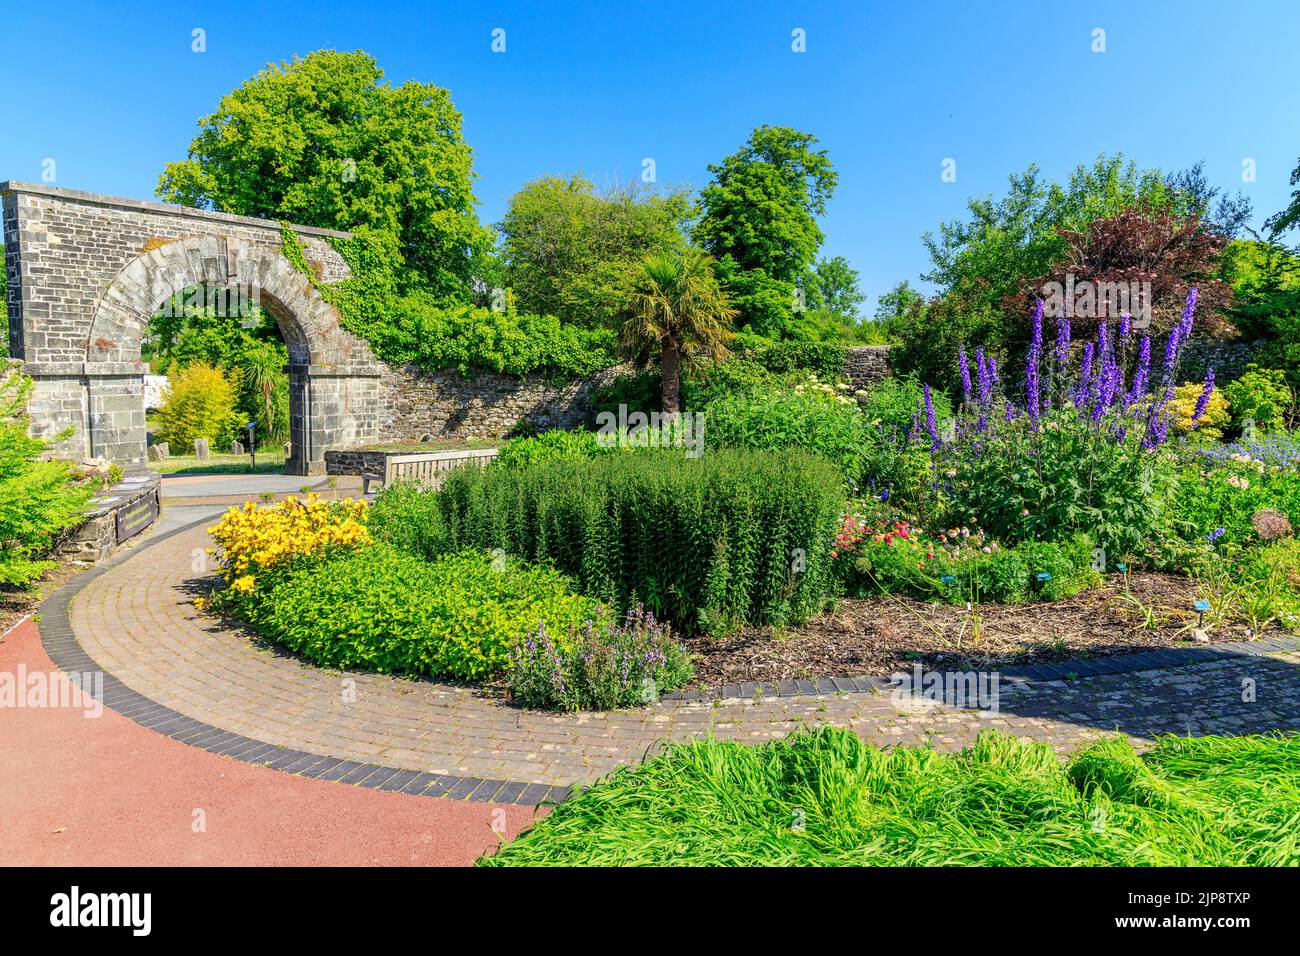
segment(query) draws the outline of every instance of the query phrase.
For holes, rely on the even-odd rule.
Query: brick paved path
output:
[[[590,782],[622,763],[635,763],[659,741],[707,735],[752,742],[781,737],[799,726],[826,721],[851,727],[868,741],[882,745],[928,741],[942,750],[968,745],[980,729],[989,726],[1049,743],[1062,754],[1117,728],[1139,742],[1161,732],[1237,734],[1278,729],[1300,731],[1300,651],[1243,654],[1204,664],[1067,681],[1015,681],[1002,684],[997,714],[935,705],[897,704],[888,693],[850,693],[710,701],[665,700],[644,709],[604,714],[560,715],[523,711],[469,689],[436,683],[327,671],[308,665],[197,612],[191,603],[208,537],[201,524],[141,548],[84,585],[70,603],[70,622],[78,642],[100,667],[142,695],[206,724],[295,751],[428,774],[475,777],[561,787]]]

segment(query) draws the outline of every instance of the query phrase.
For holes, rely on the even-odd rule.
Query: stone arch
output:
[[[88,438],[92,454],[133,461],[143,457],[143,403],[123,403],[119,388],[114,388],[114,369],[140,366],[141,340],[156,309],[173,296],[196,286],[232,289],[263,308],[275,319],[289,352],[290,454],[285,469],[296,474],[320,473],[326,447],[357,440],[355,422],[347,418],[348,379],[367,373],[374,360],[367,347],[341,330],[337,311],[279,249],[265,245],[249,245],[230,235],[188,236],[163,242],[132,259],[101,294],[94,309],[85,344],[85,373],[91,385],[88,394]]]
[[[198,286],[236,288],[253,298],[274,317],[289,349],[290,409],[293,454],[287,469],[300,475],[324,472],[324,451],[374,441],[380,416],[380,380],[383,368],[364,341],[342,329],[338,313],[323,297],[319,287],[350,277],[350,269],[329,240],[350,234],[293,225],[314,280],[303,274],[284,256],[281,223],[219,212],[23,183],[0,183],[3,212],[10,356],[20,360],[35,386],[29,408],[32,434],[50,440],[53,454],[66,458],[101,457],[130,468],[145,465],[145,422],[141,341],[154,310],[176,293]]]

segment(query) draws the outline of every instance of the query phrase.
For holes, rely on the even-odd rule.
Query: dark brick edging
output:
[[[533,806],[545,802],[558,803],[568,798],[576,788],[420,772],[320,755],[269,744],[187,717],[140,694],[103,669],[81,648],[71,627],[69,608],[72,598],[91,581],[142,550],[213,519],[205,517],[153,537],[67,582],[41,605],[39,631],[45,652],[64,672],[103,672],[103,704],[146,728],[212,753],[303,776],[412,795]],[[999,678],[1015,684],[1091,677],[1156,670],[1300,649],[1300,637],[1279,636],[1266,639],[1187,648],[1171,648],[1063,662],[998,669]],[[755,698],[761,696],[789,698],[822,694],[878,694],[894,690],[894,683],[882,676],[788,680],[775,683],[750,682],[663,694],[661,699],[691,702]]]
[[[44,651],[63,672],[103,672],[103,704],[145,728],[218,755],[303,776],[410,795],[529,806],[562,802],[573,792],[573,788],[473,777],[434,774],[325,756],[274,745],[218,728],[174,711],[133,690],[97,664],[79,644],[71,626],[69,608],[71,600],[85,585],[141,550],[128,548],[109,562],[85,572],[58,589],[41,605],[39,631]],[[149,539],[141,545],[146,548],[213,519],[205,517]]]

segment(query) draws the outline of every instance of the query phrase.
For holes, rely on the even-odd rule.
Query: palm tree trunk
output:
[[[674,416],[678,414],[680,409],[680,355],[678,343],[671,336],[665,336],[662,341],[661,369],[662,373],[662,410],[664,414]]]

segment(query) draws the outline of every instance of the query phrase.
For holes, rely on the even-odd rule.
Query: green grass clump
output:
[[[714,865],[815,866],[880,865],[1083,866],[1300,865],[1300,736],[1161,738],[1154,750],[1139,756],[1124,738],[1105,738],[1062,765],[1050,748],[988,730],[971,747],[950,756],[925,748],[876,749],[845,729],[823,727],[759,747],[711,740],[668,745],[662,754],[634,768],[621,768],[588,790],[568,800],[510,844],[478,861],[479,865]]]

